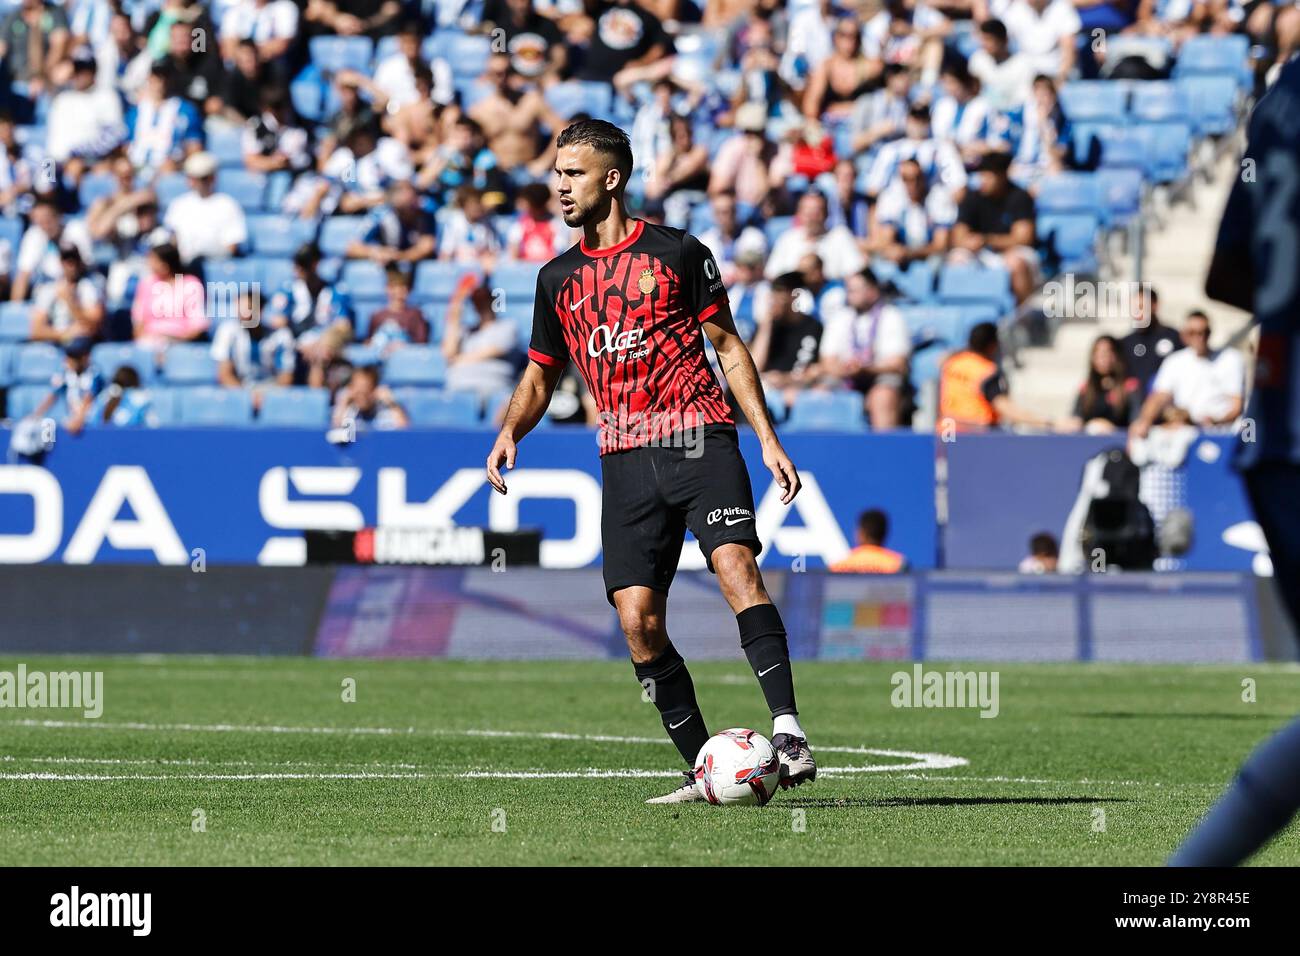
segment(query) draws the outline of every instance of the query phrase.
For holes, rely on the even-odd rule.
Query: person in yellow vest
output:
[[[936,430],[942,433],[951,430],[964,432],[992,430],[1004,424],[1019,424],[1042,428],[1052,428],[1051,421],[1019,407],[1010,398],[1007,380],[998,361],[999,352],[998,331],[994,322],[977,323],[969,332],[967,348],[951,355],[942,364],[939,376],[939,397]]]
[[[859,516],[857,526],[857,546],[842,559],[830,566],[830,571],[838,573],[868,573],[891,574],[908,570],[908,564],[904,555],[883,546],[888,534],[888,519],[884,512],[878,509],[868,509]]]

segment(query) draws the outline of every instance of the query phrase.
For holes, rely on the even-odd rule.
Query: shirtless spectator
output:
[[[526,79],[512,68],[510,55],[496,54],[489,58],[481,81],[492,90],[469,110],[469,115],[480,125],[488,147],[502,168],[509,169],[526,166],[535,161],[546,146],[546,142],[539,132],[539,126],[544,126],[553,131],[564,128],[566,122],[552,111],[539,89],[530,87]]]

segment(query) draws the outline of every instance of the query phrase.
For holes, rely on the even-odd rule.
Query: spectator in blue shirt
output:
[[[409,181],[397,181],[390,185],[387,192],[387,205],[377,207],[370,212],[363,233],[348,245],[347,254],[349,258],[368,259],[382,265],[418,262],[432,257],[437,247],[435,220],[429,204]]]
[[[96,398],[105,385],[102,375],[92,367],[90,357],[92,341],[89,337],[81,337],[71,341],[65,348],[65,367],[52,378],[52,390],[37,406],[31,417],[35,419],[41,419],[63,398],[67,412],[64,427],[72,434],[78,434],[85,425]]]

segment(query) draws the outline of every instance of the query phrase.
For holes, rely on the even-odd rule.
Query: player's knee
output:
[[[646,609],[637,607],[619,609],[620,626],[625,636],[633,661],[637,663],[646,663],[653,660],[663,649],[666,644],[666,638],[662,616]]]
[[[742,544],[724,544],[715,549],[711,557],[714,569],[724,590],[728,595],[743,599],[748,598],[759,599],[763,594],[763,587],[754,554],[749,546]]]

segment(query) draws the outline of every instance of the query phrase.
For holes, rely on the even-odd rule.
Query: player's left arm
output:
[[[758,372],[748,348],[736,330],[729,308],[724,298],[722,304],[703,322],[703,327],[716,352],[724,375],[730,388],[760,441],[764,463],[782,490],[782,504],[790,504],[800,489],[801,483],[796,469],[780,443],[770,418]]]

